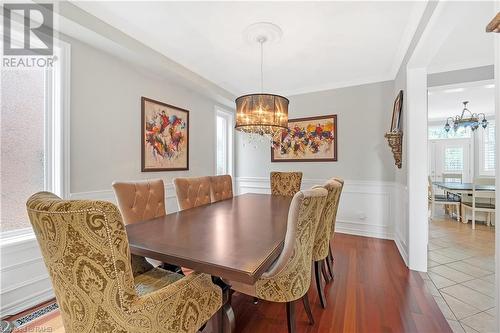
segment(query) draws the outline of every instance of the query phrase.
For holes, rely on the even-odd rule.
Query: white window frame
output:
[[[478,153],[479,157],[478,166],[478,174],[479,176],[488,177],[495,177],[495,170],[485,170],[484,160],[485,156],[484,157],[485,152],[484,147],[485,149],[485,137],[486,129],[482,129],[481,127],[476,131],[479,131],[478,140]],[[495,119],[489,118],[488,117],[488,121],[496,123],[495,124],[495,136],[498,135],[497,132],[498,128]],[[495,152],[499,152],[497,148]],[[497,168],[496,164],[494,168]]]
[[[227,174],[233,176],[234,170],[234,112],[224,109],[216,105],[215,110],[215,115],[214,119],[215,125],[215,145],[217,145],[217,118],[222,117],[226,119],[228,126],[226,136],[227,140],[226,153],[226,166]],[[215,149],[215,162],[214,168],[216,174],[217,172],[217,146]]]
[[[46,69],[45,74],[45,96],[52,96],[52,98],[46,98],[44,108],[45,119],[44,142],[44,148],[45,152],[44,159],[44,184],[45,190],[52,192],[65,199],[69,199],[70,195],[70,78],[71,48],[70,44],[54,37],[54,64],[59,63],[59,65]],[[6,245],[25,241],[34,238],[32,227],[28,227],[4,232],[0,232],[0,238],[2,245]],[[12,31],[12,43],[22,45],[24,38],[20,33]]]

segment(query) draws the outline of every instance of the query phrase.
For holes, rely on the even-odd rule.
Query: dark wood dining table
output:
[[[162,217],[128,225],[126,227],[130,248],[132,253],[212,275],[212,277],[252,284],[269,268],[279,255],[283,247],[287,225],[288,211],[292,198],[265,194],[244,194],[233,198],[169,214]],[[234,326],[234,316],[230,305],[229,288],[223,288],[225,295],[224,311],[226,318],[226,329],[231,330]]]

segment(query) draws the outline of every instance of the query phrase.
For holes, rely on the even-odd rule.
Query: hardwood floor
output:
[[[448,333],[452,332],[433,297],[428,291],[419,273],[408,270],[404,264],[395,245],[392,241],[340,234],[336,234],[333,249],[335,259],[334,266],[335,281],[326,286],[327,308],[322,310],[313,279],[309,293],[311,306],[315,321],[315,325],[309,325],[307,316],[300,301],[296,304],[297,316],[297,332],[382,333],[424,332],[429,333]],[[261,332],[283,333],[287,331],[285,305],[260,301],[256,304],[252,303],[254,298],[239,294],[233,294],[233,305],[236,318],[236,332],[248,333]],[[59,315],[47,321],[42,319],[35,325],[41,328],[52,328],[53,333],[64,333]]]

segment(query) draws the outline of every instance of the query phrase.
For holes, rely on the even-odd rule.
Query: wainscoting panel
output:
[[[341,198],[336,227],[337,232],[372,237],[387,239],[394,239],[394,212],[393,205],[395,184],[391,182],[346,180]],[[267,178],[255,177],[238,177],[236,180],[235,190],[237,194],[250,193],[270,193],[270,180]],[[316,185],[325,183],[326,179],[303,179],[302,184],[302,189],[306,189]]]
[[[0,311],[3,316],[15,314],[54,297],[49,277],[47,272],[37,243],[33,232],[29,229],[25,229],[3,234],[0,247],[2,263],[0,272],[1,274]]]

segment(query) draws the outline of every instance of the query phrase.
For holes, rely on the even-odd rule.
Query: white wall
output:
[[[177,207],[174,191],[171,181],[173,177],[184,176],[209,175],[214,174],[215,164],[215,101],[176,83],[148,73],[131,64],[69,37],[63,39],[71,44],[71,103],[70,150],[71,154],[70,173],[70,198],[75,199],[95,199],[115,201],[111,183],[115,180],[134,180],[150,178],[161,178],[165,181],[167,193],[167,211],[176,211]],[[190,110],[190,164],[190,170],[186,171],[147,173],[141,173],[140,127],[141,115],[141,95]],[[44,265],[39,248],[33,235],[16,239],[2,240],[1,249],[2,256],[1,277],[1,311],[3,315],[16,313],[54,297],[49,278]]]

